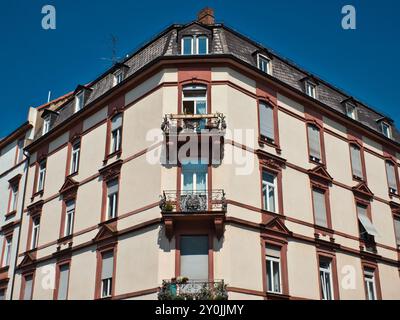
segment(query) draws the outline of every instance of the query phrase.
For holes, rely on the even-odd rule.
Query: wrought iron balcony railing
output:
[[[221,212],[226,212],[226,202],[224,190],[195,191],[180,191],[176,190],[174,191],[164,191],[160,201],[160,208],[163,213],[192,213]]]
[[[165,115],[164,119],[162,123],[161,128],[165,134],[177,134],[182,132],[185,133],[195,133],[200,132],[203,130],[208,130],[212,133],[218,133],[220,134],[224,132],[226,128],[225,116],[221,113],[216,113],[214,114],[188,114],[184,115],[172,114]]]
[[[228,295],[226,286],[223,280],[216,280],[211,282],[207,280],[206,281],[196,280],[190,280],[183,278],[184,279],[172,280],[164,280],[159,292],[158,297],[159,300],[228,300]]]

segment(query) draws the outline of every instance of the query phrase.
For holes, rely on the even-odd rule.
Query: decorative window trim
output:
[[[31,293],[30,300],[32,300],[34,292],[35,280],[35,276],[36,270],[34,270],[22,274],[21,286],[20,293],[20,300],[24,300],[25,291],[26,287],[26,278],[30,276],[32,277],[32,288]]]
[[[65,177],[71,177],[75,176],[79,174],[80,160],[81,160],[82,146],[81,136],[79,135],[75,135],[77,136],[72,137],[68,143],[67,150],[67,161]],[[75,172],[71,172],[72,168],[73,154],[74,147],[78,144],[79,144],[79,153],[78,158],[77,169]]]
[[[378,264],[375,262],[370,260],[362,259],[361,261],[361,265],[363,274],[363,278],[362,280],[364,288],[365,293],[365,297],[368,301],[368,293],[367,288],[365,284],[365,278],[364,273],[367,269],[371,270],[374,274],[374,276],[376,300],[382,300],[382,296],[380,280]]]
[[[111,300],[115,295],[116,272],[117,254],[117,243],[112,243],[107,245],[103,246],[97,248],[96,255],[97,264],[96,269],[96,283],[95,288],[94,299],[99,300],[99,299],[104,300]],[[112,280],[111,297],[101,298],[102,282],[101,276],[102,272],[102,262],[103,254],[113,251],[113,273]]]
[[[278,106],[268,97],[258,97],[257,100],[257,107],[258,129],[258,139],[259,143],[261,146],[265,144],[276,149],[277,153],[280,154],[281,152],[279,135],[278,112]],[[261,129],[260,125],[261,121],[260,116],[260,103],[264,103],[265,104],[272,109],[273,116],[274,134],[274,140],[272,141],[268,138],[263,136],[261,133]]]
[[[102,177],[102,201],[101,218],[101,222],[108,222],[112,220],[118,219],[118,213],[115,218],[111,219],[107,219],[107,203],[108,205],[107,183],[113,180],[118,180],[118,185],[120,188],[120,177],[121,169],[123,161],[119,160],[99,170],[99,172]],[[118,207],[120,198],[118,193],[117,198],[117,209]]]
[[[41,218],[42,209],[44,201],[42,200],[28,207],[29,222],[28,233],[26,249],[27,252],[36,251],[38,247],[34,248],[31,248],[32,239],[33,225],[33,219],[37,218]],[[40,234],[40,229],[39,231],[39,236]]]
[[[320,264],[320,260],[323,259],[330,260],[331,270],[331,275],[333,299],[336,300],[340,300],[339,279],[338,281],[337,263],[336,256],[335,252],[327,249],[322,249],[321,247],[317,247],[316,250],[317,259],[318,267],[318,280],[320,291],[320,299],[322,300],[323,296],[322,291],[322,286],[320,276],[319,268]]]
[[[350,162],[352,178],[353,181],[359,182],[363,182],[367,183],[367,176],[365,160],[364,148],[363,144],[362,144],[356,140],[350,140],[349,142]],[[353,167],[352,158],[351,147],[355,147],[359,149],[360,153],[361,167],[363,176],[361,180],[360,177],[356,177],[353,172]]]
[[[18,203],[20,196],[20,182],[22,175],[23,174],[19,174],[14,177],[8,181],[9,185],[9,191],[10,189],[7,208],[7,212],[5,215],[6,220],[10,218],[15,215],[18,209]],[[16,202],[15,208],[12,208],[13,193],[13,189],[16,185],[17,189],[17,193],[16,197],[14,200],[15,204]]]
[[[210,40],[208,35],[202,34],[195,34],[193,35],[183,35],[181,38],[181,43],[180,41],[181,47],[181,55],[184,56],[201,55],[205,55],[209,54],[210,49],[209,48],[209,44]],[[204,54],[200,54],[199,51],[199,38],[205,38],[206,40],[206,53]],[[184,51],[184,43],[185,39],[190,39],[191,43],[191,53],[189,54],[185,54]]]
[[[311,200],[312,206],[314,223],[315,235],[318,239],[320,234],[324,236],[328,235],[332,238],[334,233],[332,225],[332,219],[330,201],[330,191],[328,186],[324,184],[318,183],[310,179]],[[326,213],[327,227],[321,226],[316,224],[316,215],[314,203],[314,190],[320,191],[323,193],[325,202],[325,209]]]
[[[67,287],[67,296],[66,300],[68,300],[69,286],[70,282],[71,266],[71,257],[72,256],[68,255],[58,259],[56,266],[55,285],[55,287],[53,293],[53,300],[58,300],[59,287],[60,283],[60,268],[63,266],[68,265],[69,269]]]
[[[108,160],[115,157],[118,159],[120,158],[122,154],[123,138],[124,116],[123,108],[114,108],[110,113],[107,119],[107,134],[106,139],[105,156],[103,162],[105,164],[107,164]],[[122,122],[121,124],[120,131],[120,149],[115,152],[111,153],[112,133],[112,119],[117,116],[119,116],[120,114]]]
[[[324,128],[322,124],[322,121],[314,119],[307,119],[305,123],[306,131],[307,143],[307,147],[308,159],[309,163],[312,163],[326,166],[326,155],[325,151],[324,132]],[[313,126],[317,128],[319,131],[320,148],[321,158],[319,162],[312,159],[310,152],[310,146],[308,128],[309,126]]]

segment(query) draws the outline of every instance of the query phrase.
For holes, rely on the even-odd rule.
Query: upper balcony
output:
[[[162,123],[161,128],[165,135],[184,134],[197,134],[224,135],[226,128],[225,116],[221,113],[217,113],[213,114],[166,114]]]
[[[173,191],[164,191],[160,201],[160,207],[165,225],[167,238],[171,239],[174,235],[174,226],[178,223],[182,222],[186,223],[203,221],[210,222],[214,225],[216,236],[220,239],[223,233],[223,224],[226,216],[227,206],[224,190],[187,191],[175,190]]]

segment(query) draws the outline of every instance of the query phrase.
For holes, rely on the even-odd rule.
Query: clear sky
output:
[[[117,56],[122,57],[134,50],[172,23],[184,23],[195,20],[198,11],[208,5],[215,9],[216,19],[272,49],[278,53],[388,115],[400,126],[399,98],[400,52],[399,34],[400,28],[400,0],[355,0],[351,1],[329,0],[320,1],[310,0],[264,0],[260,1],[204,0],[135,1],[121,0],[106,1],[48,0],[44,1],[30,0],[12,0],[3,5],[0,14],[0,33],[1,37],[0,54],[1,75],[0,80],[1,95],[0,106],[4,111],[0,121],[0,137],[7,135],[26,120],[28,107],[45,103],[50,89],[54,98],[75,89],[77,85],[89,82],[108,68],[112,56],[111,33],[117,37]],[[341,8],[347,4],[355,5],[357,15],[357,30],[343,30],[341,26]],[[56,30],[45,30],[41,28],[42,8],[46,3],[56,7]]]

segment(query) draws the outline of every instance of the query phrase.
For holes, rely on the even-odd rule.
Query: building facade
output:
[[[399,187],[400,135],[391,119],[226,26],[215,22],[212,9],[204,9],[195,22],[184,25],[172,25],[143,47],[88,84],[80,86],[60,104],[41,108],[34,124],[34,138],[25,149],[29,160],[12,299],[154,299],[197,294],[206,287],[212,295],[232,299],[400,299],[400,206]]]

